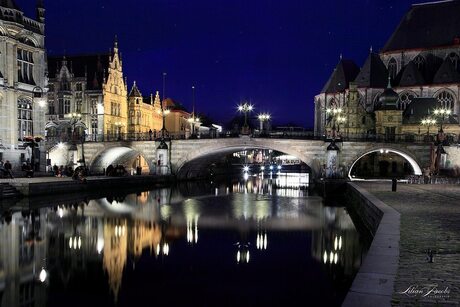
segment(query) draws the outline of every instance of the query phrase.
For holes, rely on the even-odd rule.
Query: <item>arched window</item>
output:
[[[458,55],[454,52],[451,52],[453,53],[450,53],[448,57],[451,61],[456,70],[460,69],[459,68],[459,61],[460,59]]]
[[[416,65],[420,72],[423,72],[424,70],[425,64],[425,60],[423,56],[419,55],[415,57],[413,61],[415,65]]]
[[[328,104],[327,108],[337,108],[338,106],[338,105],[337,101],[333,98],[329,100],[329,104]]]
[[[23,140],[27,136],[33,136],[33,123],[32,102],[25,98],[19,98],[18,101],[18,139]]]
[[[446,91],[441,91],[436,97],[442,108],[444,108],[453,109],[454,105],[454,98],[453,96],[450,92]]]
[[[388,69],[389,75],[393,80],[396,77],[397,73],[397,63],[395,59],[393,58],[391,58],[388,63]]]
[[[415,96],[412,92],[403,92],[400,96],[398,103],[398,109],[403,110],[405,110]]]

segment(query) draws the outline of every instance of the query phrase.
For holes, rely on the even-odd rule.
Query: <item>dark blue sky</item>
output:
[[[345,58],[352,58],[359,66],[363,64],[371,45],[376,52],[382,47],[411,4],[424,1],[396,0],[326,0],[318,1],[296,0],[193,0],[77,0],[73,1],[49,0],[45,2],[47,10],[46,31],[49,55],[85,53],[105,52],[113,46],[114,35],[118,35],[120,49],[123,55],[123,67],[130,89],[135,79],[144,95],[162,88],[162,72],[167,72],[166,95],[190,107],[191,103],[191,85],[196,84],[196,101],[197,111],[209,114],[218,122],[225,123],[235,114],[236,106],[240,101],[249,100],[255,104],[256,112],[270,112],[276,124],[294,123],[306,127],[313,127],[313,97],[319,92],[337,63],[341,52]],[[36,16],[30,0],[17,0],[18,4],[30,15]]]

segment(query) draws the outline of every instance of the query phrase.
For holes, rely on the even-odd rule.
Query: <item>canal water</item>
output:
[[[340,306],[362,261],[367,248],[344,207],[326,205],[321,197],[311,194],[307,188],[303,175],[286,174],[271,177],[249,176],[239,181],[186,183],[170,188],[155,189],[148,191],[108,191],[97,195],[54,197],[32,201],[25,200],[11,206],[3,205],[0,229],[0,306],[286,306]]]

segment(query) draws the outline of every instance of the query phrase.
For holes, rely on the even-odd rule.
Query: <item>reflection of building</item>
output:
[[[312,243],[311,250],[313,258],[329,267],[332,275],[337,276],[353,278],[360,266],[365,250],[361,244],[360,239],[360,235],[356,231],[350,216],[349,216],[344,208],[328,207],[323,207],[320,218],[324,221],[321,224],[325,227],[313,231],[312,238]]]
[[[70,113],[81,113],[81,123],[77,131],[81,134],[85,131],[89,138],[96,140],[101,140],[104,134],[110,137],[115,137],[127,132],[127,87],[123,78],[122,61],[118,49],[118,44],[115,40],[113,54],[100,54],[80,56],[70,56],[48,57],[49,84],[47,136],[51,137],[70,138],[73,129],[70,125]]]
[[[103,260],[103,267],[107,272],[109,285],[114,294],[115,300],[117,299],[119,290],[121,285],[122,277],[127,258],[127,248],[128,242],[127,237],[127,224],[126,220],[118,219],[108,220],[104,223],[104,237]]]
[[[0,2],[0,52],[1,56],[0,69],[0,159],[10,161],[15,169],[19,169],[22,162],[33,158],[27,153],[25,141],[38,137],[44,138],[45,130],[45,100],[34,97],[34,93],[44,94],[46,85],[45,70],[46,72],[44,39],[45,23],[45,11],[42,0],[37,2],[37,20],[26,17],[13,0]],[[44,170],[44,154],[42,159],[38,158],[40,154],[36,148],[34,162],[40,162],[40,167]]]
[[[460,1],[442,1],[413,5],[382,49],[378,54],[371,51],[361,70],[353,61],[341,59],[320,94],[315,97],[315,134],[324,136],[337,123],[336,119],[326,113],[327,109],[340,109],[345,119],[340,128],[342,135],[348,134],[370,135],[378,133],[392,139],[402,133],[407,140],[412,140],[420,135],[421,120],[436,108],[449,108],[457,117],[460,113],[460,109],[458,87],[460,83],[460,59],[459,48],[460,42],[458,17],[456,13],[460,10]],[[460,130],[456,116],[445,119],[445,132],[458,135]],[[390,79],[393,90],[387,88]]]
[[[41,269],[46,267],[46,254],[47,246],[46,227],[40,227],[39,221],[44,219],[44,215],[39,218],[34,216],[35,223],[32,223],[32,216],[28,216],[25,220],[20,213],[14,213],[10,223],[0,225],[0,241],[3,245],[0,249],[0,305],[13,307],[18,306],[44,306],[46,301],[46,286],[39,281]]]

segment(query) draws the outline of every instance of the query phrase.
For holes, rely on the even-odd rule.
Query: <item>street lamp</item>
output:
[[[246,102],[245,102],[237,107],[239,112],[243,112],[245,117],[244,125],[242,130],[242,134],[247,134],[249,133],[249,129],[247,121],[247,113],[252,112],[254,108],[250,103]]]
[[[435,126],[436,124],[436,120],[431,118],[424,118],[426,119],[422,119],[421,124],[423,126],[427,126],[427,136],[429,136],[430,125],[431,126]]]
[[[451,109],[447,108],[437,108],[439,109],[435,109],[433,113],[434,113],[434,116],[439,117],[441,118],[440,125],[440,132],[443,132],[443,123],[446,116],[448,117],[450,116],[452,112]]]
[[[340,123],[344,123],[346,120],[345,116],[340,115],[343,113],[343,109],[339,107],[337,108],[333,107],[335,108],[327,108],[326,110],[326,114],[330,116],[331,116],[331,120],[333,120],[332,133],[332,139],[334,139],[337,137],[336,130],[336,124],[337,122],[339,128]],[[337,132],[339,132],[339,129],[337,129]]]
[[[162,122],[161,137],[163,141],[164,139],[166,130],[165,125],[165,118],[170,112],[171,111],[164,108],[165,94],[165,85],[167,73],[165,71],[163,74],[163,97],[160,105],[161,107],[162,108],[158,111],[157,111],[162,117]]]
[[[195,86],[192,86],[192,97],[193,101],[192,112],[192,117],[188,119],[188,121],[191,125],[192,129],[192,133],[190,137],[194,139],[198,137],[197,136],[195,132],[195,126],[199,125],[200,124],[200,120],[199,118],[195,116]]]
[[[270,114],[266,113],[262,113],[258,115],[258,119],[260,123],[260,133],[263,134],[264,126],[263,124],[266,120],[267,122],[269,121],[271,117]],[[268,131],[268,128],[267,129]]]
[[[444,120],[447,116],[448,119],[452,112],[451,109],[447,108],[439,108],[434,110],[434,116],[439,117],[440,117],[440,128],[438,132],[437,139],[438,142],[444,144],[444,145],[448,145],[448,141],[445,136],[443,130],[443,124]]]
[[[76,138],[77,140],[76,128],[77,124],[81,122],[82,115],[80,113],[75,112],[67,114],[68,119],[69,117],[69,122],[72,128],[72,143],[75,148],[76,146]],[[86,164],[84,154],[84,149],[85,133],[83,130],[83,135],[78,134],[78,139],[79,137],[81,142],[82,148],[82,154],[81,161],[85,170],[86,170]]]

